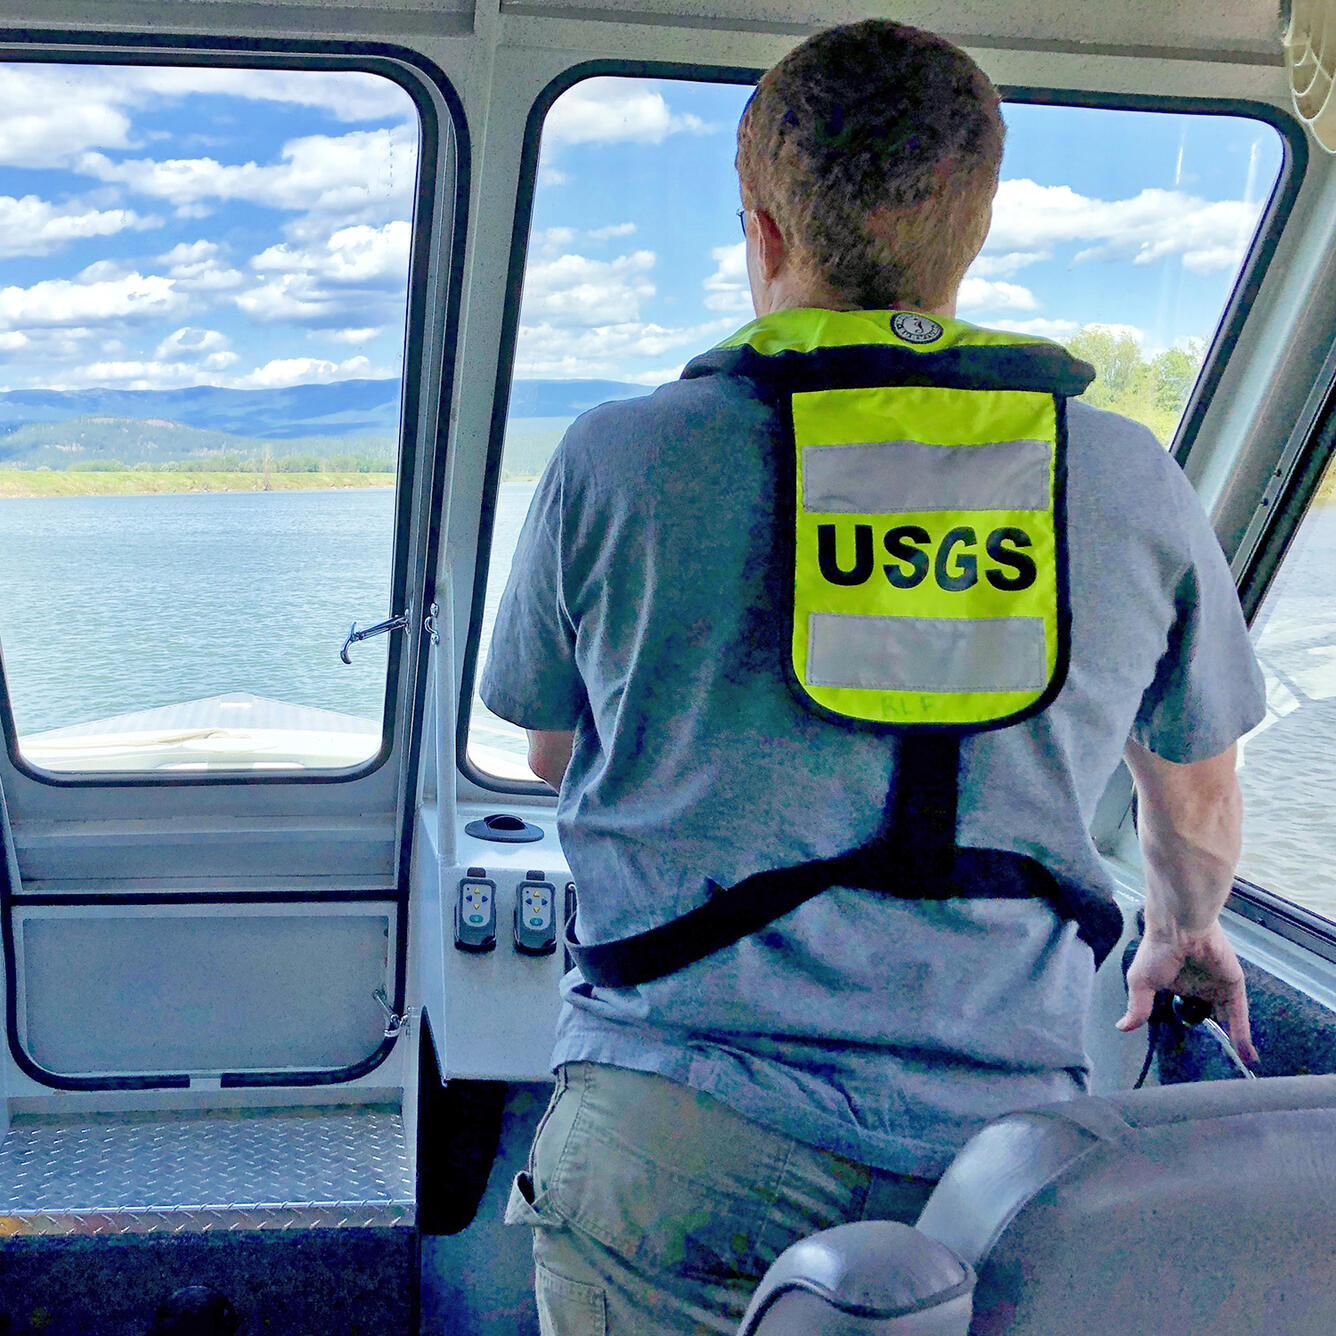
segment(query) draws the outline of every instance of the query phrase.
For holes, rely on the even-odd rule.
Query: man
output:
[[[1144,1022],[1155,988],[1173,986],[1214,1001],[1251,1057],[1241,970],[1217,923],[1239,847],[1233,743],[1262,716],[1260,681],[1222,554],[1185,479],[1146,431],[1073,403],[1063,433],[1061,403],[1084,384],[1060,350],[954,322],[956,292],[987,231],[1004,138],[995,88],[965,54],[927,33],[875,20],[815,35],[764,76],[741,121],[738,158],[755,323],[650,398],[602,406],[573,425],[538,487],[498,617],[481,695],[492,710],[529,730],[531,767],[560,792],[559,829],[580,894],[578,938],[586,947],[632,940],[737,892],[748,877],[775,869],[864,868],[761,927],[681,965],[622,987],[568,974],[554,1057],[558,1086],[506,1216],[533,1225],[539,1312],[545,1335],[731,1332],[767,1263],[802,1234],[860,1217],[912,1220],[961,1143],[991,1116],[1080,1093],[1086,1073],[1083,1033],[1097,946],[1107,951],[1109,889],[1087,829],[1100,793],[1124,753],[1137,783],[1148,881],[1147,934],[1132,971],[1126,1030]],[[820,683],[784,681],[800,586],[818,579],[784,549],[810,502],[805,483],[782,499],[804,431],[939,458],[919,420],[939,386],[913,388],[914,418],[843,435],[830,414],[802,417],[787,366],[835,366],[851,344],[879,366],[980,365],[990,414],[1039,403],[1051,440],[1037,442],[1050,464],[1067,440],[1066,573],[1071,595],[1070,668],[1061,673],[1061,581],[1047,547],[1001,522],[984,543],[957,523],[916,597],[1030,598],[1052,584],[1031,623],[1045,626],[1029,716],[1003,728],[1007,652],[977,654],[980,621],[919,620],[950,628],[998,689],[979,691],[956,757],[924,767],[933,728],[886,730],[809,707]],[[832,525],[819,570],[828,583],[880,591],[920,581],[931,563],[909,524],[886,533],[885,581]],[[951,663],[915,659],[926,690],[870,693],[869,709],[922,710],[928,725],[961,699]],[[1021,393],[996,368],[1034,368],[1056,368],[1053,394]],[[932,886],[878,872],[887,850],[948,880]],[[1037,443],[994,428],[989,450],[1016,460]],[[853,379],[862,413],[893,381]],[[928,862],[911,815],[947,838]],[[1057,490],[1032,504],[1043,523],[1061,526]],[[915,811],[911,773],[946,796]],[[833,657],[854,658],[873,617]],[[966,439],[964,419],[944,427],[946,444]]]

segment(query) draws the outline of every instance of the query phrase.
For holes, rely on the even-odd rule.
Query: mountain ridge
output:
[[[400,380],[351,380],[268,389],[247,390],[202,386],[165,390],[126,390],[104,387],[75,390],[22,389],[0,392],[0,441],[23,427],[100,418],[223,433],[230,437],[272,442],[313,437],[372,436],[391,438],[397,434],[400,408]],[[511,397],[511,417],[571,418],[601,402],[643,394],[646,387],[605,380],[555,381],[515,381]]]

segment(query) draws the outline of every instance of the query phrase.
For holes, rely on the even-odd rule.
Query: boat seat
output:
[[[908,1225],[887,1221],[868,1221],[826,1229],[791,1246],[774,1261],[751,1299],[741,1330],[742,1336],[910,1336],[965,1336],[969,1326],[974,1275],[969,1266],[950,1250]]]
[[[1195,1336],[1330,1336],[1336,1309],[1336,1076],[1315,1076],[1179,1085],[1082,1099],[1002,1117],[982,1130],[962,1150],[923,1209],[911,1242],[884,1224],[850,1224],[806,1239],[777,1259],[758,1289],[742,1325],[742,1336],[901,1336],[1148,1336],[1153,1333]],[[952,1261],[962,1275],[974,1272],[973,1319],[959,1320],[960,1295],[948,1285]],[[913,1296],[919,1307],[893,1319],[875,1309],[880,1299]]]

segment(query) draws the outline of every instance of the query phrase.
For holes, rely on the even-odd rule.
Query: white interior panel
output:
[[[290,1068],[335,1069],[354,1064],[379,1047],[385,1020],[373,993],[385,985],[392,919],[384,910],[302,913],[287,905],[281,914],[150,910],[34,912],[21,921],[22,984],[28,1053],[45,1069],[66,1075],[126,1072],[211,1072]]]
[[[733,20],[741,28],[762,24],[824,27],[877,15],[948,34],[1048,42],[1057,38],[1106,45],[1250,50],[1280,58],[1279,27],[1274,4],[1261,0],[1171,0],[1157,5],[1109,4],[1086,0],[1060,5],[1048,3],[1005,7],[987,0],[904,0],[900,3],[863,3],[853,0],[673,0],[502,0],[502,12],[613,18],[657,16],[662,22],[671,13],[681,21]]]

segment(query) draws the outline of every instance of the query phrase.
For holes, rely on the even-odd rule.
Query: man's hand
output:
[[[1159,757],[1130,741],[1124,753],[1138,793],[1138,826],[1146,873],[1145,933],[1128,973],[1129,1005],[1116,1027],[1127,1033],[1148,1020],[1156,990],[1164,989],[1209,1002],[1227,1023],[1233,1041],[1246,1062],[1257,1061],[1251,1039],[1242,968],[1217,919],[1230,892],[1241,843],[1242,803],[1235,771],[1235,747],[1204,761],[1178,764]]]
[[[1243,971],[1218,922],[1204,934],[1179,933],[1176,937],[1152,936],[1148,929],[1127,972],[1128,1007],[1115,1026],[1124,1033],[1137,1029],[1149,1019],[1156,991],[1168,990],[1184,997],[1198,998],[1211,1003],[1215,1013],[1226,1021],[1230,1036],[1244,1061],[1254,1065],[1259,1059],[1251,1040],[1247,997]]]

